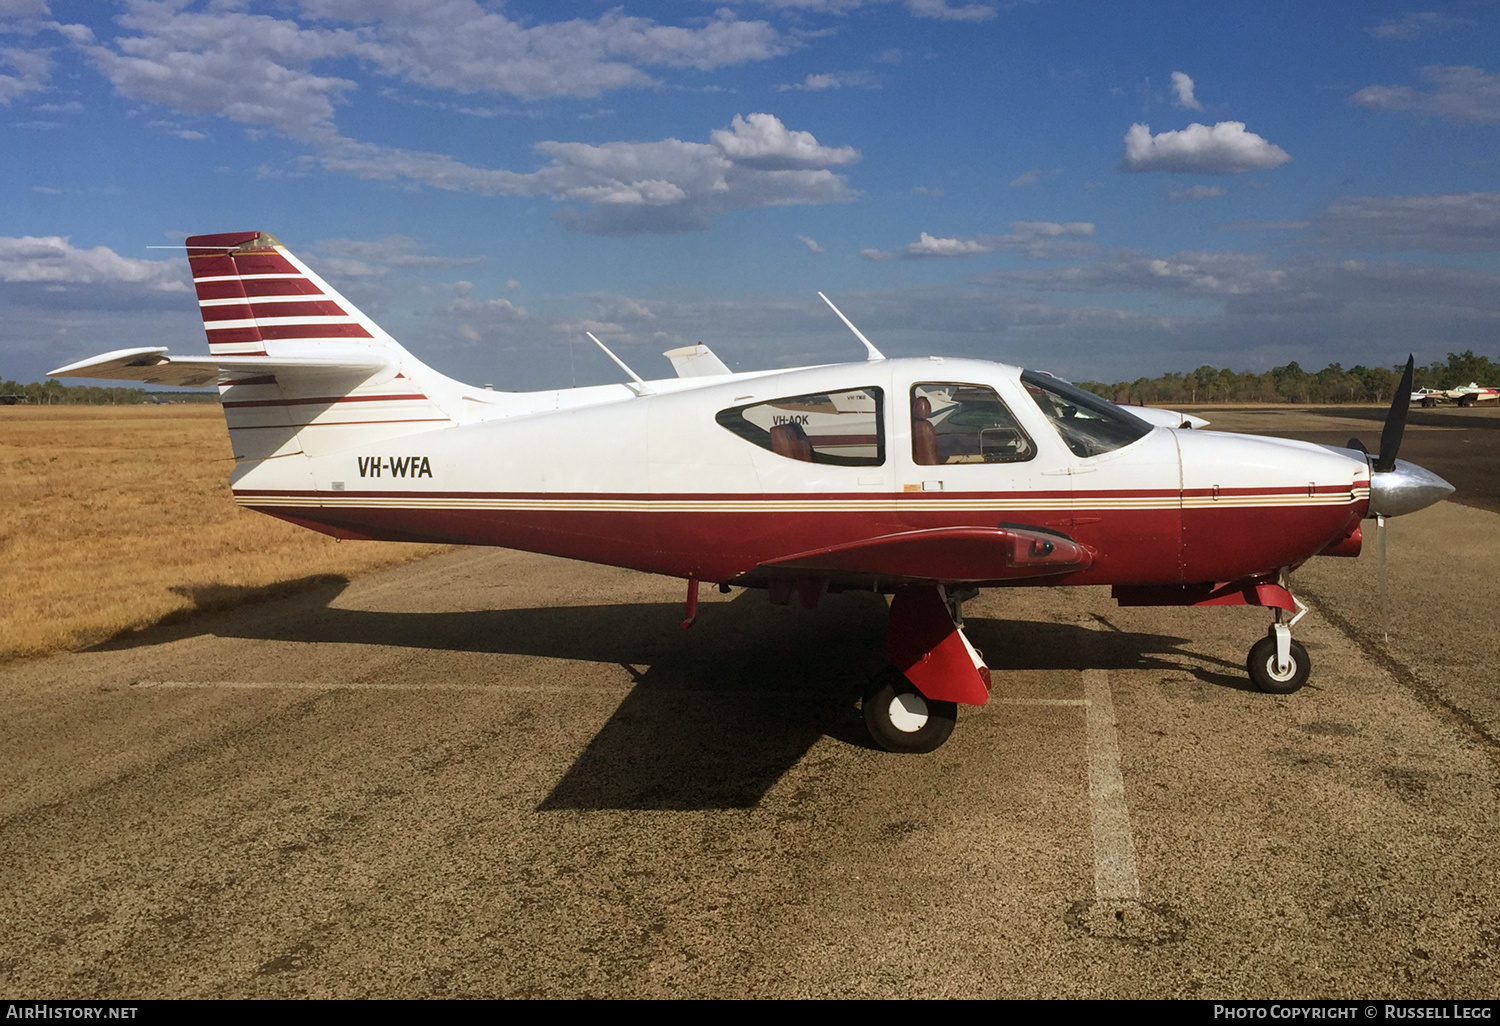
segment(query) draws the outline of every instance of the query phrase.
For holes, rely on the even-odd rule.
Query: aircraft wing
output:
[[[388,359],[373,349],[354,346],[339,346],[321,343],[318,356],[243,356],[233,355],[168,357],[166,347],[143,347],[113,351],[53,370],[48,375],[135,381],[160,385],[199,387],[218,384],[221,378],[244,374],[273,375],[280,371],[366,378],[394,367]]]
[[[854,576],[890,582],[969,583],[1055,575],[1086,569],[1093,561],[1088,549],[1059,532],[1027,525],[1003,524],[995,528],[957,527],[910,531],[839,544],[782,557],[759,565],[754,573],[772,577],[826,575],[844,578]]]

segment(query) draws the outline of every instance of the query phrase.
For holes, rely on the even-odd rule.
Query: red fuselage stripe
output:
[[[1075,517],[1077,510],[1039,505],[1029,510],[833,510],[792,515],[777,511],[743,512],[448,508],[365,506],[288,507],[257,504],[245,490],[236,495],[249,508],[343,537],[492,545],[708,581],[727,581],[796,552],[916,530],[969,526],[993,528],[1001,521],[1043,525]],[[1092,584],[1164,584],[1235,579],[1299,564],[1343,535],[1364,510],[1364,502],[1334,505],[1098,510],[1098,521],[1068,528],[1067,534],[1092,552],[1094,565],[1071,575],[1041,578],[1043,583]],[[328,500],[348,501],[350,493],[327,493]]]
[[[338,426],[343,427],[383,424],[440,423],[450,423],[448,417],[438,417],[434,418],[422,418],[346,421],[318,421],[276,424],[238,425],[229,425],[229,431],[273,430],[294,431],[306,428],[317,428]]]
[[[229,401],[222,404],[223,408],[282,407],[304,405],[329,405],[347,403],[420,400],[428,400],[424,394],[399,394],[394,395],[339,396],[285,399],[251,400]]]

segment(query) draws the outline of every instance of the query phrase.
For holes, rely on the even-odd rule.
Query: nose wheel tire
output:
[[[1306,683],[1310,673],[1310,660],[1304,645],[1294,640],[1290,641],[1287,668],[1281,669],[1278,665],[1276,637],[1272,635],[1262,639],[1251,648],[1247,661],[1247,670],[1252,682],[1261,691],[1276,694],[1289,694],[1298,690]]]
[[[933,700],[924,696],[897,670],[890,668],[876,675],[862,700],[862,714],[872,738],[883,750],[899,753],[927,753],[935,750],[947,740],[955,727],[957,706],[954,702]]]

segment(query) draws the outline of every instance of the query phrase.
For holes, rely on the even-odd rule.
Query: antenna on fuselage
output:
[[[591,332],[587,331],[585,333],[613,362],[630,376],[637,385],[641,386],[641,391],[649,391],[649,387],[644,380],[620,359]]]
[[[823,293],[819,290],[818,295],[833,311],[854,334],[868,351],[867,361],[877,361],[886,359],[883,355],[837,306]]]

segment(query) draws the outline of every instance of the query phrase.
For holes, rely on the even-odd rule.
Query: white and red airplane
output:
[[[120,350],[54,370],[54,375],[194,386],[218,383],[236,462],[230,481],[237,503],[340,538],[500,545],[686,579],[686,627],[696,615],[699,582],[765,589],[773,602],[815,605],[824,592],[860,589],[893,595],[885,649],[893,666],[875,677],[862,705],[874,741],[890,751],[931,752],[953,730],[957,704],[983,704],[992,684],[988,668],[963,633],[962,603],[984,586],[1109,584],[1121,605],[1259,605],[1273,609],[1271,630],[1249,650],[1247,669],[1257,687],[1284,694],[1303,686],[1311,663],[1289,629],[1301,616],[1286,573],[1315,555],[1357,556],[1363,518],[1411,513],[1449,495],[1449,483],[1396,457],[1410,395],[1410,364],[1388,416],[1379,452],[1160,426],[1049,375],[970,358],[887,359],[839,312],[868,351],[862,362],[734,374],[703,345],[668,352],[678,377],[644,381],[616,358],[631,382],[519,394],[467,386],[425,366],[268,234],[242,232],[188,238],[187,248],[208,340],[209,356],[169,356],[161,346]]]

